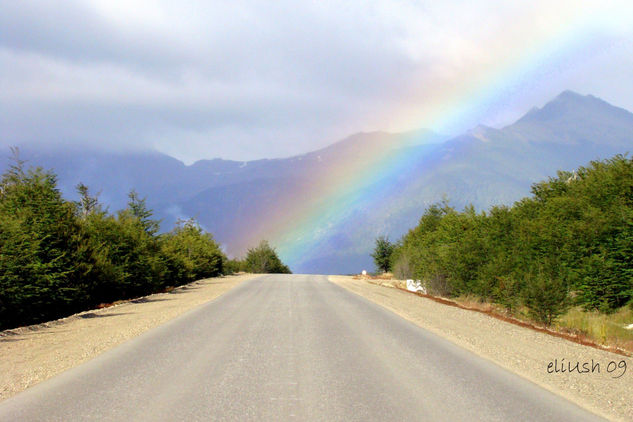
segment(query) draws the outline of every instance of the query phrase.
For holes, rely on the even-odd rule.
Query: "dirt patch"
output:
[[[65,318],[41,324],[13,329],[0,332],[0,401],[7,398],[55,375],[93,358],[97,355],[172,319],[195,307],[212,300],[255,275],[240,275],[201,280],[166,292],[117,303],[112,306],[84,312]]]
[[[613,420],[633,421],[633,359],[607,351],[586,346],[493,317],[483,312],[477,312],[445,304],[384,285],[376,280],[364,280],[341,276],[329,276],[331,281],[392,311],[406,319],[514,372],[598,414]],[[586,362],[590,371],[581,373]],[[568,371],[571,363],[572,372]],[[559,371],[564,366],[565,372]],[[618,367],[626,364],[626,368]]]

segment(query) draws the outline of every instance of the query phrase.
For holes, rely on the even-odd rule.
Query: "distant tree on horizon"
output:
[[[262,240],[257,247],[248,250],[244,263],[244,269],[249,272],[254,273],[291,273],[289,267],[282,262],[278,256],[274,248],[270,246],[266,240]]]
[[[381,236],[376,239],[376,245],[374,251],[371,255],[378,270],[385,272],[389,272],[391,269],[391,257],[395,247],[389,240],[387,236]]]

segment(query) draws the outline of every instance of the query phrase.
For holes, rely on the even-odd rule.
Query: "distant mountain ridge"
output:
[[[372,148],[388,150],[395,145],[412,158],[403,165],[398,181],[391,181],[369,202],[361,200],[346,211],[355,223],[332,227],[306,256],[290,264],[293,272],[332,273],[348,273],[374,268],[369,255],[375,236],[387,234],[394,240],[414,226],[426,207],[446,197],[456,208],[471,204],[481,210],[495,204],[509,204],[529,194],[530,185],[562,170],[570,170],[594,160],[630,151],[633,144],[633,114],[595,97],[565,91],[541,108],[534,108],[512,124],[500,129],[480,126],[450,140],[425,130],[401,134],[378,132],[356,134],[320,150],[295,157],[241,162],[217,159],[200,161],[188,166],[175,159],[156,152],[122,154],[73,150],[39,151],[23,147],[22,156],[33,164],[52,169],[59,175],[60,187],[66,196],[74,198],[74,186],[80,181],[88,185],[113,211],[125,206],[127,192],[132,188],[148,198],[148,203],[164,221],[167,230],[176,219],[194,216],[233,254],[250,245],[236,244],[237,233],[247,224],[257,225],[262,213],[290,190],[302,192],[314,181],[331,174],[333,162],[345,161],[360,167]],[[311,199],[307,193],[296,200]],[[0,163],[0,169],[6,165],[6,160]]]

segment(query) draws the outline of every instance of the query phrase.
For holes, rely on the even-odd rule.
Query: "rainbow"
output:
[[[245,225],[250,229],[239,236],[242,247],[255,244],[260,239],[268,239],[277,249],[281,258],[293,268],[321,246],[331,234],[353,223],[355,213],[380,201],[386,192],[401,182],[397,176],[425,157],[411,155],[411,151],[395,145],[386,145],[380,142],[369,142],[361,158],[352,163],[344,160],[328,163],[328,171],[286,193],[283,198],[260,212],[256,221]],[[398,127],[431,127],[439,133],[447,133],[461,121],[471,121],[496,105],[501,104],[510,96],[518,95],[537,80],[549,77],[547,73],[558,66],[582,63],[583,49],[591,40],[593,33],[592,10],[578,7],[556,26],[529,42],[527,47],[508,55],[506,59],[483,68],[472,74],[464,75],[450,87],[439,87],[427,95],[430,106],[422,115],[392,116],[390,120]],[[426,162],[432,166],[437,157],[430,157]],[[420,139],[418,143],[426,143],[426,139]]]

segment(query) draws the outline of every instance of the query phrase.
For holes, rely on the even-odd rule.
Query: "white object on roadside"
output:
[[[630,324],[626,326],[623,328],[630,330],[632,330],[633,328],[633,324]]]
[[[428,294],[426,289],[422,284],[420,280],[416,280],[408,279],[406,282],[407,290],[415,292],[420,292],[424,294]]]
[[[367,271],[366,270],[362,270],[362,274],[363,276],[367,275]]]

